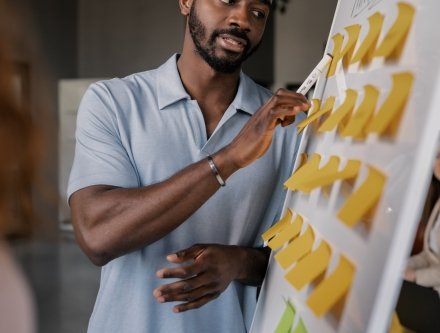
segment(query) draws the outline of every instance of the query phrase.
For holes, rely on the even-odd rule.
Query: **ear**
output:
[[[189,15],[191,6],[192,6],[193,1],[191,0],[179,0],[179,4],[182,15],[187,16]]]

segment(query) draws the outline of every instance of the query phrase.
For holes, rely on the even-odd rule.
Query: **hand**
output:
[[[172,309],[176,313],[198,308],[215,299],[223,292],[234,279],[239,279],[241,271],[240,248],[236,246],[231,246],[212,244],[198,244],[189,248],[167,256],[167,260],[181,266],[174,268],[165,268],[160,270],[155,274],[160,278],[178,278],[182,280],[169,284],[160,286],[154,290],[153,294],[159,303],[169,302],[183,302]]]
[[[414,282],[416,281],[416,277],[415,270],[408,268],[407,267],[404,273],[404,279],[410,282]]]
[[[296,115],[301,112],[305,112],[310,108],[310,104],[303,95],[284,89],[279,89],[251,118],[227,148],[231,157],[238,168],[242,168],[248,165],[263,155],[270,146],[276,126],[280,125],[284,127],[293,123]]]

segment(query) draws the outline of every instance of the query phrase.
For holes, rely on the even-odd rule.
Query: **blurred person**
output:
[[[284,194],[282,183],[289,176],[299,141],[295,126],[291,126],[296,116],[311,107],[303,95],[282,88],[274,94],[257,84],[241,71],[242,64],[260,45],[270,11],[271,0],[179,0],[180,13],[187,18],[182,54],[175,54],[159,68],[119,79],[101,81],[92,85],[84,95],[78,114],[75,157],[69,181],[68,194],[76,237],[85,252],[95,264],[102,266],[100,288],[89,325],[89,332],[197,332],[240,333],[248,331],[256,302],[256,287],[262,284],[270,252],[262,247],[259,235],[279,217]]]
[[[406,269],[404,273],[404,280],[396,309],[399,315],[400,320],[404,326],[417,332],[440,332],[440,144],[439,142],[433,167],[433,174],[425,205],[423,215],[429,216],[426,223],[422,216],[421,225],[424,230],[423,243],[423,248],[420,252],[411,256],[408,260]]]
[[[9,52],[4,33],[0,34],[0,333],[28,333],[35,332],[36,324],[33,295],[21,270],[15,261],[10,247],[5,237],[6,232],[16,223],[16,211],[29,220],[31,214],[31,198],[28,190],[28,184],[32,181],[35,171],[38,148],[37,132],[33,126],[30,113],[22,106],[18,102],[13,86],[12,64],[8,56]],[[0,21],[6,17],[5,3],[0,0]]]

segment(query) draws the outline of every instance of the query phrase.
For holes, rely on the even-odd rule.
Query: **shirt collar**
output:
[[[158,68],[158,89],[157,93],[159,109],[163,109],[170,105],[183,99],[190,99],[189,95],[186,91],[181,80],[177,67],[177,54],[175,54]],[[242,72],[240,72],[240,81],[237,93],[231,105],[236,109],[252,115],[260,107],[260,101],[254,96],[258,96],[258,89],[255,82]]]
[[[177,67],[177,54],[175,54],[170,58],[162,65],[158,68],[157,79],[157,95],[159,108],[163,109],[172,104],[183,99],[190,99],[189,95],[186,91],[182,83]]]

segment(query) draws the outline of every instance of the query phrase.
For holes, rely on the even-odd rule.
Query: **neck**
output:
[[[209,66],[202,57],[198,54],[190,36],[186,36],[181,56],[179,58],[177,65],[181,79],[185,88],[191,97],[200,103],[207,98],[216,100],[227,106],[233,101],[239,84],[240,69],[232,73],[221,73],[216,71]]]

